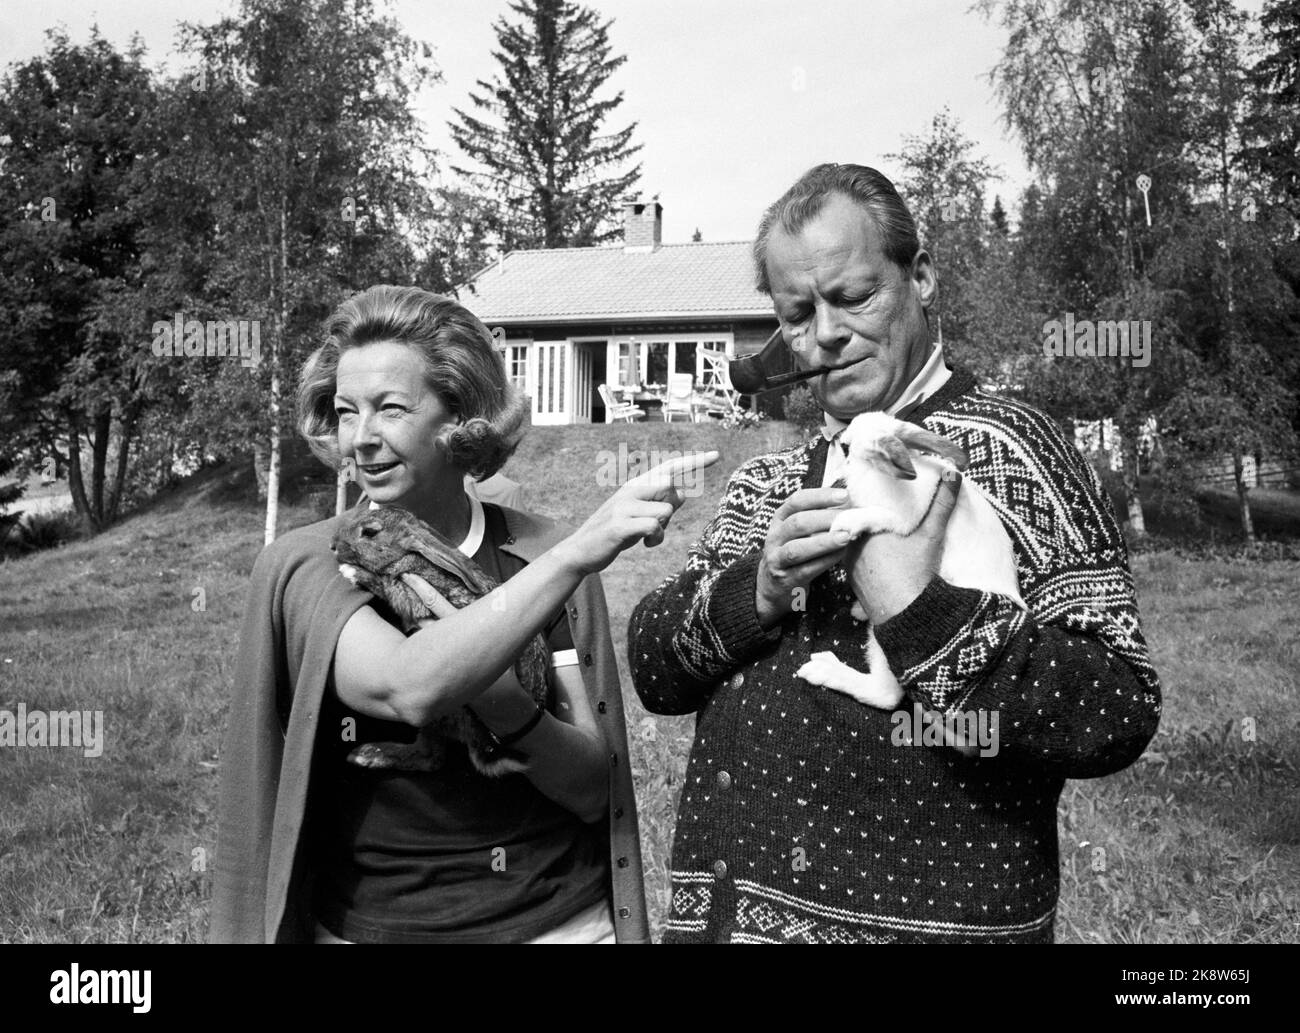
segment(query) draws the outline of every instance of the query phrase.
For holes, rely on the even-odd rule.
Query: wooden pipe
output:
[[[793,368],[793,357],[778,328],[759,351],[751,355],[731,361],[728,366],[728,374],[733,388],[742,394],[756,394],[776,389],[853,365],[864,360],[859,359],[841,366],[823,367],[799,370]]]

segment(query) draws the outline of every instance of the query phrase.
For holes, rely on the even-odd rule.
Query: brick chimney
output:
[[[661,245],[662,227],[662,206],[654,199],[647,199],[626,198],[623,205],[624,250],[630,252],[652,252]]]

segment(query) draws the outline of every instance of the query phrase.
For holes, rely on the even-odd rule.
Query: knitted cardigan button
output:
[[[729,772],[724,770],[719,772],[716,779],[718,788],[722,790],[727,790],[731,788],[733,780]]]
[[[713,868],[715,876],[719,879],[724,879],[727,875],[728,868],[726,862],[720,859],[714,862]]]

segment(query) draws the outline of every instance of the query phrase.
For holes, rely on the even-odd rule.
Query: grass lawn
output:
[[[106,742],[102,758],[66,749],[0,749],[0,941],[114,942],[203,940],[214,846],[218,751],[248,575],[260,547],[262,520],[245,465],[205,473],[98,538],[0,565],[0,708],[103,710]],[[1192,561],[1159,552],[1136,556],[1134,563],[1145,626],[1167,699],[1162,727],[1146,758],[1119,776],[1067,784],[1060,810],[1062,896],[1057,929],[1061,941],[1291,942],[1300,939],[1300,637],[1299,564]],[[720,448],[724,460],[705,474],[703,497],[689,500],[661,548],[631,550],[604,575],[629,711],[652,923],[657,936],[666,911],[668,844],[694,721],[648,716],[631,693],[624,654],[626,621],[639,596],[677,568],[711,514],[728,473],[746,457],[796,440],[783,423],[732,433],[713,426],[652,424],[534,429],[505,472],[523,484],[530,507],[552,516],[586,515],[609,490],[599,485],[600,451]],[[317,519],[310,493],[282,509],[282,530]]]

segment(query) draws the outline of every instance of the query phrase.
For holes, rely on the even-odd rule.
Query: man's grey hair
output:
[[[768,240],[773,226],[779,224],[787,234],[795,234],[819,213],[832,194],[841,194],[866,210],[881,233],[884,253],[887,258],[907,270],[920,247],[915,221],[890,180],[876,169],[854,164],[825,163],[810,169],[773,204],[764,212],[753,247],[757,290],[769,295],[771,291],[766,262]]]

